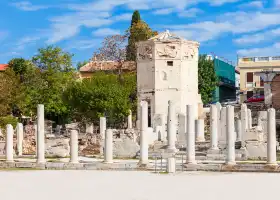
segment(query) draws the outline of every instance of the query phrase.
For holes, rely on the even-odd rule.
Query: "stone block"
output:
[[[140,147],[137,143],[132,141],[133,140],[125,139],[121,141],[116,141],[114,142],[114,146],[113,150],[114,152],[113,154],[117,157],[130,158],[135,157],[137,153],[140,149]]]
[[[249,159],[253,159],[266,158],[267,156],[267,145],[266,143],[255,141],[257,142],[252,141],[248,142],[247,140],[245,148],[246,146],[247,155]]]
[[[250,129],[252,130],[247,130],[244,135],[243,137],[243,141],[257,141],[264,142],[264,133],[256,130],[257,129]]]

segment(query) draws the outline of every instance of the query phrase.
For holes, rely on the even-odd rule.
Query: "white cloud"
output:
[[[69,50],[73,49],[82,50],[91,49],[95,47],[99,47],[99,46],[101,42],[101,40],[99,39],[84,39],[80,40],[75,40],[70,42],[65,49]]]
[[[237,51],[238,55],[243,56],[275,56],[280,55],[280,43],[276,43],[271,46],[269,46],[261,48],[242,49],[241,49]]]
[[[120,34],[120,30],[117,30],[109,28],[101,28],[99,29],[98,29],[92,33],[94,36],[101,37],[113,35],[117,35]]]
[[[227,34],[231,33],[236,34],[240,34],[249,33],[262,30],[280,24],[279,17],[280,19],[280,13],[274,13],[252,12],[236,12],[232,13],[227,13],[220,15],[222,16],[217,16],[215,21],[206,21],[189,24],[174,25],[170,25],[166,27],[178,33],[184,37],[188,36],[191,39],[202,41],[206,41],[214,39],[218,37],[223,34]]]
[[[23,1],[14,3],[10,4],[21,10],[26,11],[35,11],[43,9],[46,9],[50,7],[51,6],[47,6],[43,5],[39,6],[34,5],[28,1]]]
[[[65,39],[68,39],[76,35],[80,32],[81,27],[94,28],[98,28],[100,27],[109,25],[118,21],[123,21],[132,19],[131,18],[132,13],[125,13],[120,15],[112,16],[111,16],[109,12],[104,12],[106,11],[99,12],[82,11],[80,12],[76,12],[66,15],[59,16],[51,18],[50,20],[52,23],[51,28],[49,31],[49,38],[47,41],[48,44],[51,44],[56,43]]]
[[[35,43],[36,41],[40,40],[40,37],[38,36],[26,36],[22,38],[17,42],[18,43],[14,46],[16,46],[15,49],[15,50],[20,51],[18,50],[22,50],[27,46],[25,45],[30,45]]]
[[[161,9],[155,10],[153,14],[158,15],[165,15],[169,14],[173,12],[173,8],[165,8]]]
[[[276,28],[278,29],[275,29],[267,31],[260,33],[254,34],[244,35],[241,37],[234,40],[235,43],[240,45],[257,44],[264,41],[267,41],[275,39],[275,38],[280,36],[280,28]]]
[[[255,8],[262,9],[264,6],[262,1],[251,1],[253,2],[245,3],[240,5],[239,8],[243,9],[243,8],[247,9],[248,8]]]
[[[187,10],[186,10],[178,14],[179,17],[195,17],[198,15],[196,14],[203,13],[203,11],[197,8],[192,8]]]

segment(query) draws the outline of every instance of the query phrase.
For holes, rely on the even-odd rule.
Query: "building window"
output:
[[[253,91],[247,91],[247,99],[248,99],[253,96]]]
[[[246,88],[252,88],[253,86],[253,73],[251,72],[249,72],[245,75],[247,76],[246,79]]]
[[[263,87],[264,86],[264,82],[261,76],[260,79],[260,86]]]
[[[173,66],[173,61],[167,61],[167,66]]]

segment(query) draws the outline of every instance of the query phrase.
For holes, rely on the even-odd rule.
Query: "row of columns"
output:
[[[237,135],[235,139],[234,116],[234,106],[228,106],[221,109],[221,116],[224,112],[226,116],[226,124],[220,124],[221,126],[225,126],[224,130],[226,131],[227,151],[227,156],[226,163],[230,165],[235,163],[235,141],[242,141],[242,137],[245,133],[246,130],[251,128],[252,123],[251,116],[251,112],[246,106],[242,105],[241,112],[241,120],[237,120],[236,131]],[[276,159],[276,124],[275,120],[276,116],[275,113],[275,109],[271,108],[267,110],[268,116],[268,129],[267,152],[267,164],[272,165],[277,164]],[[210,141],[212,150],[218,150],[218,115],[219,109],[218,111],[217,105],[211,105],[210,112]],[[242,148],[244,148],[244,143],[242,142]]]

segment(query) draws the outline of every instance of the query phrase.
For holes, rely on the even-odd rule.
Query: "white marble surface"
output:
[[[89,199],[116,200],[153,200],[158,199],[162,200],[179,199],[192,199],[201,200],[205,199],[210,200],[224,200],[249,199],[258,200],[278,198],[278,185],[280,174],[252,173],[221,173],[199,172],[179,173],[175,175],[159,174],[155,174],[148,172],[133,172],[129,171],[125,172],[107,171],[6,171],[0,171],[0,179],[6,181],[0,181],[1,199],[10,200],[59,200],[63,199],[68,200],[85,200]]]

